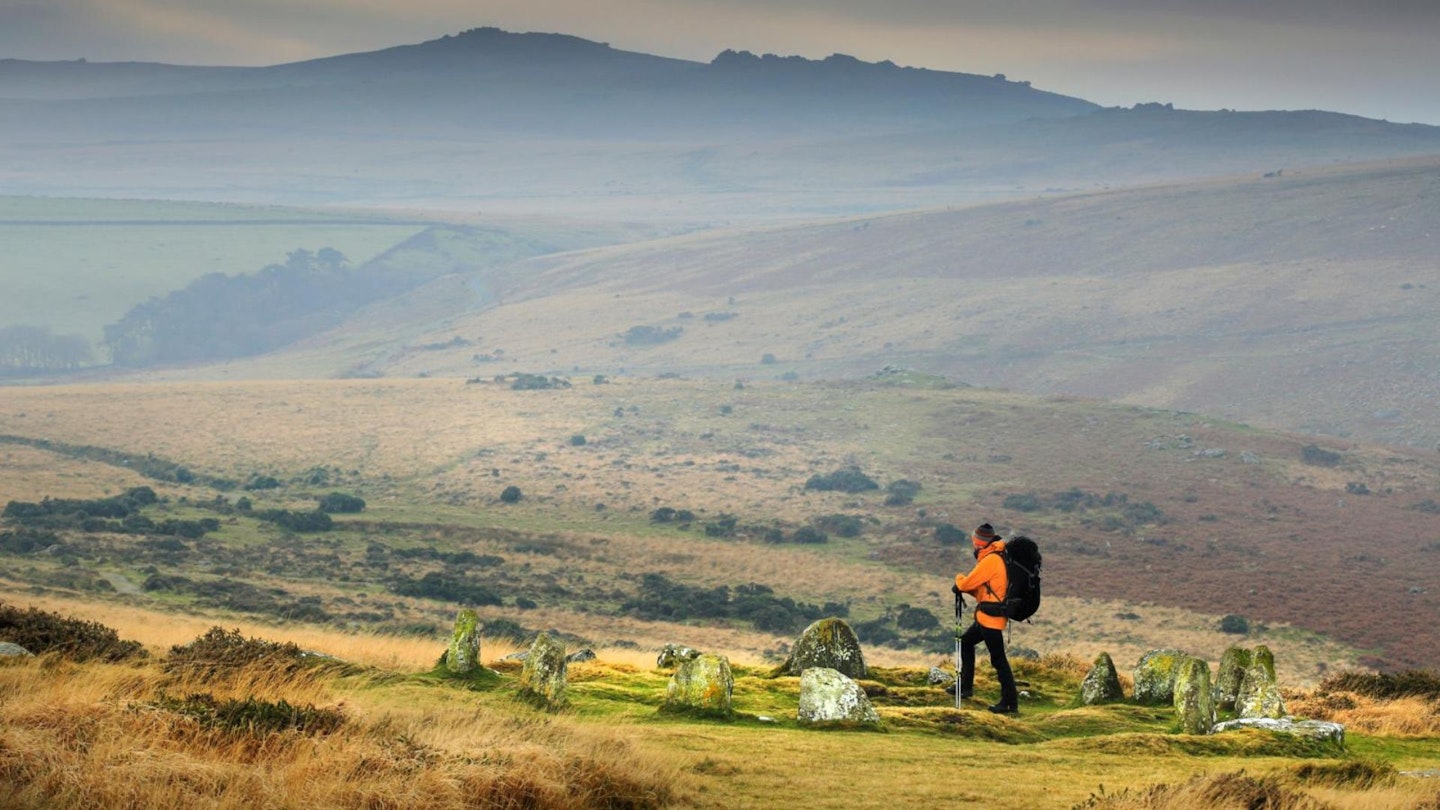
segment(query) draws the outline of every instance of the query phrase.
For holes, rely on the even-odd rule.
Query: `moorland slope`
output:
[[[166,372],[171,376],[325,376],[339,373],[487,375],[500,372],[678,374],[716,378],[861,378],[890,363],[974,383],[1044,394],[1064,393],[1209,414],[1261,425],[1431,448],[1440,441],[1436,360],[1440,243],[1440,160],[1417,159],[916,213],[688,237],[544,257],[471,277],[457,275],[370,310],[340,329],[270,358],[212,369]]]
[[[5,556],[11,581],[176,607],[389,629],[442,627],[458,605],[477,605],[486,619],[528,628],[556,627],[595,643],[651,648],[677,639],[763,658],[814,615],[843,609],[872,642],[907,660],[948,650],[949,577],[969,560],[953,529],[984,520],[1040,538],[1046,553],[1047,609],[1011,641],[1040,651],[1133,658],[1150,646],[1180,646],[1215,659],[1233,637],[1219,631],[1220,616],[1237,614],[1286,661],[1286,679],[1307,683],[1337,665],[1434,666],[1440,655],[1436,640],[1440,470],[1432,455],[1269,434],[1188,414],[944,386],[935,378],[889,373],[875,380],[831,384],[621,380],[538,390],[452,379],[100,385],[9,389],[0,416],[0,500],[41,504],[46,497],[93,499],[151,485],[165,500],[127,497],[82,511],[112,516],[95,524],[54,517],[73,508],[21,507],[7,511]],[[852,493],[816,490],[810,482],[855,464],[880,488]],[[363,512],[307,519],[321,496],[338,491],[363,498]]]

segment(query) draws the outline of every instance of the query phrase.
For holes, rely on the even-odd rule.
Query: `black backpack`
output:
[[[1005,547],[999,552],[1006,566],[1008,585],[1006,597],[1003,603],[998,601],[980,602],[976,607],[980,612],[1017,621],[1026,621],[1038,611],[1041,598],[1041,572],[1042,556],[1036,543],[1028,537],[1017,536],[1005,542]]]

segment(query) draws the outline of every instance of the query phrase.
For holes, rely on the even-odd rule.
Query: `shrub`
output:
[[[865,474],[857,467],[851,467],[838,470],[826,475],[815,474],[805,483],[805,489],[821,491],[839,491],[853,494],[870,490],[879,490],[879,484]]]
[[[192,718],[205,728],[260,735],[291,731],[312,734],[328,734],[340,729],[346,718],[338,708],[320,709],[311,704],[303,706],[292,705],[283,699],[274,702],[254,697],[220,700],[207,693],[196,693],[180,699],[163,696],[150,705],[158,708]]]
[[[816,518],[814,522],[817,528],[841,537],[850,538],[860,535],[863,529],[862,520],[857,516],[842,514],[832,514]]]
[[[281,488],[281,482],[275,477],[256,473],[251,475],[243,485],[243,488],[248,491],[269,490]]]
[[[256,515],[260,520],[273,523],[291,532],[303,533],[327,531],[333,528],[334,523],[330,515],[318,509],[310,512],[294,512],[289,510],[278,509],[267,510]]]
[[[503,599],[485,587],[473,583],[464,577],[452,574],[437,572],[428,572],[418,580],[400,579],[394,581],[389,585],[392,591],[401,595],[459,603],[473,606],[502,605]]]
[[[896,623],[899,628],[912,631],[925,631],[940,627],[940,621],[930,610],[906,605],[900,605],[896,619]]]
[[[968,533],[953,524],[947,522],[937,525],[934,531],[934,538],[938,544],[949,546],[964,543],[968,538]]]
[[[810,526],[803,526],[796,530],[791,536],[791,542],[801,544],[817,544],[828,543],[829,537],[824,533]]]
[[[1342,460],[1342,454],[1324,449],[1314,444],[1308,444],[1301,449],[1301,458],[1304,463],[1316,466],[1333,467],[1339,465]]]
[[[734,515],[722,514],[713,521],[705,522],[704,531],[707,536],[716,537],[733,537],[736,532],[738,521]]]
[[[761,363],[765,365],[774,365],[777,361],[776,356],[772,353],[766,353],[762,355]]]
[[[1219,625],[1219,629],[1225,633],[1244,635],[1249,633],[1250,627],[1248,619],[1242,616],[1234,614],[1228,614],[1222,618]]]
[[[573,434],[569,440],[569,445],[577,447],[587,445],[587,440],[585,436],[581,434]]]
[[[499,497],[500,501],[504,503],[511,504],[518,502],[523,498],[523,494],[520,488],[514,485],[510,485],[503,489]]]
[[[1370,495],[1371,491],[1365,483],[1361,482],[1347,482],[1345,490],[1348,494],[1363,496],[1364,495]]]
[[[624,343],[629,346],[643,346],[656,345],[677,339],[683,332],[683,327],[675,327],[667,328],[652,326],[637,325],[633,326],[622,335]]]
[[[98,622],[83,620],[33,608],[23,609],[0,601],[0,638],[23,647],[35,654],[53,653],[74,661],[102,660],[111,662],[148,656],[140,642],[120,639],[116,631]]]
[[[1001,503],[1003,508],[1026,513],[1038,511],[1045,507],[1041,499],[1036,493],[1023,493],[1006,496]]]
[[[333,492],[320,498],[318,507],[319,511],[326,513],[359,513],[365,509],[366,503],[362,498],[338,492]]]
[[[1430,700],[1440,700],[1440,673],[1423,670],[1408,670],[1395,673],[1342,672],[1329,675],[1321,681],[1317,691],[1323,694],[1333,692],[1348,692],[1383,700],[1390,700],[1407,697],[1418,697]]]

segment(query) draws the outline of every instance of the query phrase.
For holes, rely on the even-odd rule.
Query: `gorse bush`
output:
[[[262,735],[292,731],[301,733],[322,735],[335,732],[345,724],[345,715],[337,708],[316,708],[313,704],[293,705],[284,699],[272,701],[251,696],[243,699],[218,699],[210,693],[193,693],[182,699],[163,695],[150,706],[195,719],[203,727],[216,730]]]
[[[52,653],[74,661],[98,660],[111,662],[145,657],[149,654],[138,641],[122,640],[116,631],[98,622],[83,620],[33,608],[22,608],[0,601],[0,640],[17,644],[35,654]]]
[[[309,533],[332,530],[334,522],[330,515],[318,509],[308,512],[298,512],[281,509],[275,509],[254,513],[259,520],[273,523],[282,528],[292,532],[301,533]]]
[[[1331,467],[1339,465],[1343,458],[1340,453],[1324,449],[1314,444],[1308,444],[1301,449],[1301,458],[1304,463],[1316,466]]]
[[[488,588],[476,584],[464,576],[449,573],[430,572],[417,579],[398,579],[391,582],[389,587],[393,592],[401,595],[439,600],[472,606],[503,605],[503,599]]]
[[[172,646],[163,664],[167,672],[193,674],[207,676],[237,671],[243,668],[259,666],[282,671],[293,671],[305,663],[305,652],[292,642],[276,642],[258,638],[247,638],[238,629],[226,630],[216,625],[188,644]]]

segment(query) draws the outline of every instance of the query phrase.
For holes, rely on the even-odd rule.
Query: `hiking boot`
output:
[[[944,691],[948,694],[953,695],[956,693],[957,686],[954,682],[945,687]],[[966,691],[961,691],[960,696],[961,699],[969,699],[973,698],[973,690],[964,690]]]
[[[989,712],[1000,714],[1018,715],[1018,706],[1001,703],[997,703],[988,707]]]

